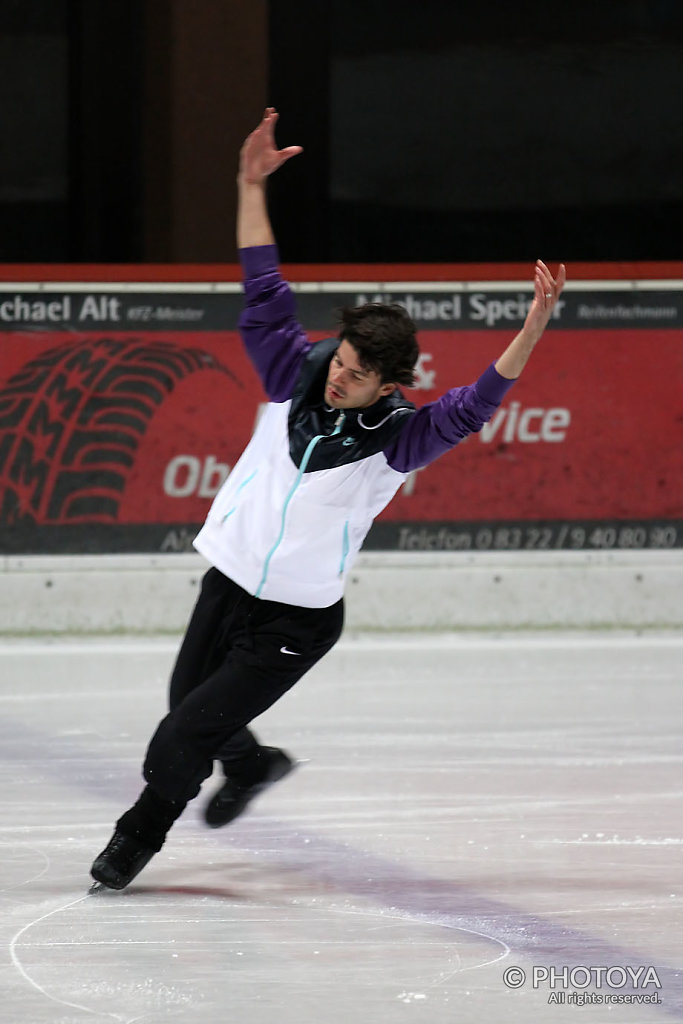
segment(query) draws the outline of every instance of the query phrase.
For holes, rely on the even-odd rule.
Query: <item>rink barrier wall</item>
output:
[[[100,553],[186,552],[214,497],[248,444],[266,397],[236,330],[244,302],[238,266],[0,266],[0,408],[0,526],[6,555]],[[674,454],[680,447],[680,395],[683,366],[683,263],[617,264],[570,264],[570,279],[553,311],[552,330],[506,401],[483,428],[444,457],[410,474],[371,529],[366,550],[518,551],[530,549],[642,549],[683,546],[683,522]],[[507,264],[284,266],[285,277],[292,282],[300,322],[313,342],[329,336],[335,307],[372,301],[399,302],[416,322],[421,348],[411,400],[419,407],[439,399],[447,388],[476,380],[521,327],[532,296],[531,265]],[[643,416],[643,367],[651,367],[653,350],[657,352],[656,397]]]
[[[407,630],[651,628],[683,628],[683,550],[598,552],[420,553],[376,552],[361,554],[351,574],[346,597],[346,630]],[[181,633],[186,625],[207,564],[196,554],[158,555],[4,556],[0,561],[0,635],[35,634]]]

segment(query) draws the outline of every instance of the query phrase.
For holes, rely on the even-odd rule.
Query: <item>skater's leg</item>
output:
[[[248,727],[244,727],[233,734],[221,747],[216,753],[216,759],[220,761],[226,775],[250,775],[253,768],[257,764],[262,747],[252,730]]]
[[[272,747],[260,745],[249,728],[243,728],[230,736],[217,753],[227,780],[205,807],[205,821],[212,827],[226,825],[241,813],[252,799],[273,783],[285,777],[295,767],[295,763],[285,751]],[[275,665],[280,667],[295,658],[304,660],[308,648],[308,656],[304,664],[300,664],[298,678],[332,647],[339,637],[343,622],[343,603],[322,610],[298,609],[266,602],[259,607],[259,620],[253,627],[261,639],[258,650],[267,644],[276,656]]]
[[[254,753],[253,737],[246,726],[278,699],[336,643],[343,625],[343,602],[326,609],[302,609],[249,598],[233,616],[228,652],[217,669],[198,686],[193,687],[161,722],[149,746],[143,773],[152,797],[142,798],[123,818],[109,845],[93,865],[93,876],[111,887],[122,888],[137,874],[153,854],[166,832],[184,805],[197,794],[204,779],[211,775],[214,758],[221,752],[230,753],[230,738],[236,737],[233,756],[243,743],[244,757],[232,760],[244,769]],[[131,870],[117,870],[103,878],[102,866],[113,843],[115,850],[108,860],[131,862]],[[249,787],[249,799],[263,787],[263,763],[259,754],[258,774]],[[165,808],[152,823],[151,806]],[[146,838],[142,851],[136,848],[140,838]],[[122,837],[125,857],[118,855]],[[126,838],[122,828],[136,833]]]
[[[172,711],[192,689],[208,677],[224,658],[226,651],[225,646],[233,615],[245,593],[215,568],[211,568],[205,574],[198,599],[189,622],[171,675],[169,691],[169,704]]]
[[[336,643],[343,625],[343,605],[341,601],[327,609],[308,609],[249,598],[239,617],[235,614],[230,635],[231,646],[220,666],[202,683],[194,688],[160,724],[149,746],[143,773],[146,780],[164,799],[186,802],[196,797],[203,781],[211,774],[214,757],[225,756],[236,771],[241,754],[245,769],[256,753],[255,741],[247,726],[281,697]],[[235,747],[229,749],[234,737]]]
[[[249,659],[245,661],[242,652],[232,651],[218,669],[161,721],[150,743],[143,769],[144,779],[166,800],[186,803],[197,795],[203,781],[212,774],[214,760],[232,736],[239,733],[246,737],[248,723],[265,711],[296,683],[306,668],[294,670],[290,667],[279,673],[264,672]],[[243,774],[249,764],[257,763],[260,746],[249,744],[237,751],[232,764]]]
[[[143,773],[148,785],[135,805],[120,818],[109,844],[96,859],[91,868],[93,879],[110,888],[122,889],[132,881],[162,846],[168,831],[189,800],[197,794],[203,780],[212,773],[214,756],[230,736],[245,729],[246,723],[266,709],[297,681],[299,675],[291,672],[276,681],[262,678],[253,665],[243,664],[232,652],[219,670],[190,692],[182,702],[162,720],[150,743],[144,765]],[[248,754],[240,763],[243,768],[246,763],[254,771]],[[261,748],[257,747],[255,766],[259,765]]]
[[[170,708],[178,706],[186,696],[211,673],[224,657],[224,639],[236,607],[245,595],[241,589],[212,567],[206,573],[171,676],[169,698]],[[118,821],[109,843],[95,861],[90,872],[97,881],[111,888],[119,889],[127,885],[162,847],[166,834],[186,805],[186,800],[166,799],[148,784],[138,800]]]

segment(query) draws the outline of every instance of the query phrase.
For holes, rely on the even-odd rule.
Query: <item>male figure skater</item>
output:
[[[311,345],[297,320],[292,292],[281,277],[265,196],[266,178],[302,149],[296,145],[278,151],[273,137],[278,114],[270,107],[241,149],[238,177],[238,242],[244,275],[245,307],[239,322],[243,340],[270,400],[252,439],[216,497],[194,545],[210,563],[170,681],[170,710],[150,740],[143,769],[146,785],[138,801],[118,819],[112,839],[91,866],[97,884],[122,890],[161,848],[168,831],[219,760],[226,780],[205,809],[205,822],[216,828],[234,819],[261,790],[286,775],[294,765],[285,751],[261,745],[248,726],[289,689],[336,643],[342,630],[344,582],[373,520],[389,502],[409,472],[434,460],[489,420],[525,364],[544,331],[566,279],[561,265],[556,280],[540,260],[535,267],[533,300],[522,329],[475,383],[447,391],[442,397],[416,411],[398,387],[411,384],[418,355],[415,326],[401,306],[372,303],[343,311],[338,337]]]

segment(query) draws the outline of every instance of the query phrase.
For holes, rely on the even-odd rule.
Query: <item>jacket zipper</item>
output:
[[[297,476],[284,501],[281,516],[280,530],[277,539],[265,558],[262,576],[255,593],[256,598],[260,597],[266,582],[270,563],[272,558],[283,539],[285,528],[286,513],[291,500],[299,485],[314,448],[320,440],[327,436],[334,436],[340,432],[345,416],[341,411],[331,435],[315,435],[308,444],[303,455]]]

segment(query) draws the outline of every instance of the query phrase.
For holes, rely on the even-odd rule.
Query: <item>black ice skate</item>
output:
[[[90,873],[97,883],[111,889],[120,890],[126,887],[140,872],[158,851],[116,830],[107,846],[94,861]],[[91,891],[97,891],[94,885]]]
[[[278,748],[263,747],[260,754],[266,761],[266,772],[260,782],[247,786],[240,785],[228,778],[222,787],[209,802],[205,810],[205,820],[208,825],[215,828],[229,823],[242,813],[251,801],[275,782],[283,778],[296,767],[296,763],[283,751]]]

